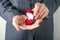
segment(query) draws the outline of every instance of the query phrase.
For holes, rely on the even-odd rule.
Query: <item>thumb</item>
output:
[[[13,25],[16,29],[18,32],[20,29],[20,25],[17,23],[13,23]]]
[[[40,3],[36,3],[34,9],[34,16],[36,16],[38,14],[39,10],[41,4]]]

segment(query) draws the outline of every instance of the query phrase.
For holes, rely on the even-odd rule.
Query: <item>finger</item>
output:
[[[40,17],[41,17],[45,14],[46,10],[47,9],[44,9],[39,16]]]
[[[34,9],[34,16],[36,16],[38,12],[41,5],[40,3],[36,3]]]
[[[13,25],[16,29],[18,32],[20,29],[20,25],[17,23],[13,23]]]
[[[46,14],[47,17],[48,13],[48,12],[49,12],[47,7],[45,7],[45,9],[41,12],[40,17],[44,14]],[[47,13],[45,13],[46,11]]]
[[[38,18],[41,13],[45,8],[45,5],[43,3],[39,9],[39,11],[35,18],[36,20]]]
[[[18,20],[15,19],[17,18],[14,18],[12,23],[14,27],[15,27],[18,32],[20,28],[20,21]]]
[[[39,23],[43,22],[42,21],[42,19],[40,19],[36,20],[37,21],[33,24],[31,25],[26,25],[20,26],[21,29],[26,30],[31,30],[36,28],[40,26]]]
[[[47,16],[49,11],[47,10],[49,9],[47,9],[43,11],[41,16],[40,17],[41,19],[45,19],[43,18]]]
[[[41,22],[41,20],[36,20],[36,22],[34,24],[30,25],[26,25],[20,26],[21,29],[26,30],[31,30],[36,28],[39,27],[39,22]]]
[[[38,18],[40,18],[45,14],[46,10],[45,8],[41,13]]]
[[[21,26],[19,27],[23,30],[25,30],[27,29],[23,26]]]
[[[39,24],[42,22],[42,19],[40,19],[36,20],[36,21],[30,28],[30,29],[34,29],[40,26]]]
[[[40,26],[38,25],[31,25],[33,26],[29,25],[31,26],[24,26],[26,27],[20,26],[21,29],[26,30],[31,30],[36,28]]]
[[[39,27],[41,25],[38,24],[36,24],[30,27],[31,30]]]
[[[22,15],[24,22],[28,17],[26,15]]]

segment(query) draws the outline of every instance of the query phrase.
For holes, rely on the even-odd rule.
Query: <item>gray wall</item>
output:
[[[54,18],[54,40],[60,40],[60,6],[56,12],[55,12],[53,16]]]
[[[54,23],[54,40],[60,40],[60,6],[56,12],[55,12],[53,16],[54,17],[54,21],[53,19]],[[5,40],[5,34],[6,22],[4,19],[0,17],[0,40]]]
[[[5,34],[6,22],[3,18],[0,17],[0,40],[5,40]]]

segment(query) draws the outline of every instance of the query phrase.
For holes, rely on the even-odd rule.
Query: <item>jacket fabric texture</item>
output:
[[[53,28],[54,30],[53,23],[53,15],[56,10],[60,4],[59,0],[0,0],[0,16],[6,20],[7,21],[6,26],[6,34],[5,32],[6,36],[5,34],[5,40],[53,40]],[[35,3],[37,3],[38,2],[43,3],[47,6],[49,10],[49,15],[48,13],[49,18],[48,19],[43,21],[43,23],[41,23],[40,27],[37,28],[32,30],[23,30],[21,29],[18,33],[12,24],[12,18],[16,15],[26,14],[25,13],[25,11],[29,9],[32,9],[34,7]]]

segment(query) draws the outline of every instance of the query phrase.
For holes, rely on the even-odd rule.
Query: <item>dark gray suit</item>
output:
[[[5,40],[53,40],[53,14],[55,10],[56,10],[59,5],[59,0],[58,1],[56,0],[34,0],[33,6],[36,2],[44,2],[42,3],[46,4],[47,8],[48,6],[49,12],[49,16],[51,16],[47,19],[49,20],[44,20],[44,21],[39,28],[34,29],[29,31],[27,30],[22,30],[21,28],[20,32],[17,32],[15,28],[14,28],[12,24],[12,20],[13,16],[18,15],[22,14],[20,13],[24,14],[25,12],[25,10],[31,9],[31,2],[33,1],[29,0],[0,0],[0,15],[7,21],[6,28],[6,33]]]

